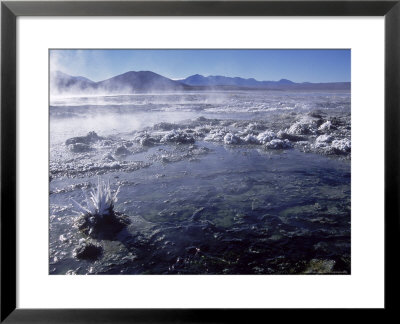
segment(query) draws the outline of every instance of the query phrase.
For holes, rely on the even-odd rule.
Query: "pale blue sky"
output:
[[[59,70],[70,75],[86,77],[94,81],[99,81],[130,71],[138,71],[149,70],[169,78],[176,79],[185,78],[193,74],[212,75],[221,75],[233,77],[254,78],[261,81],[266,80],[276,81],[283,78],[298,82],[342,82],[351,80],[351,50],[345,50],[86,50],[50,50],[50,70]]]

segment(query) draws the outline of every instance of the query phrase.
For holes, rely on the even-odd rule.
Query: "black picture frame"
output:
[[[369,318],[383,320],[382,315],[386,316],[396,311],[398,304],[396,296],[399,285],[398,269],[395,265],[398,257],[400,224],[399,213],[399,181],[400,177],[399,166],[400,144],[399,140],[400,110],[400,0],[388,1],[292,1],[274,1],[122,1],[77,1],[64,2],[56,1],[5,1],[1,3],[1,322],[10,323],[147,323],[157,323],[238,322],[246,318],[253,323],[258,318],[267,320],[265,312],[276,313],[280,310],[200,309],[68,309],[16,309],[17,292],[16,279],[16,212],[17,170],[16,77],[16,19],[20,16],[385,16],[385,22],[385,309],[367,313]],[[316,310],[295,310],[297,316],[316,316],[309,311],[320,312]],[[335,316],[332,310],[324,310]]]

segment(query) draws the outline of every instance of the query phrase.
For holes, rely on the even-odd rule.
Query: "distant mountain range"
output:
[[[185,84],[195,86],[219,86],[224,85],[245,87],[249,87],[264,88],[274,86],[279,86],[292,85],[296,83],[286,79],[282,79],[278,81],[258,81],[253,78],[246,79],[238,77],[212,76],[205,77],[201,75],[197,74],[189,77],[180,81]]]
[[[84,77],[80,76],[72,76],[59,71],[55,71],[50,74],[50,90],[52,94],[123,94],[157,92],[175,92],[191,90],[287,90],[350,90],[351,86],[351,82],[317,83],[296,83],[286,79],[282,79],[278,81],[259,81],[252,78],[247,79],[238,77],[212,76],[193,75],[181,80],[172,80],[150,71],[130,71],[103,81],[95,82]]]

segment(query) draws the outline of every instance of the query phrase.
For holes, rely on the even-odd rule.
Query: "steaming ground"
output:
[[[346,92],[227,91],[174,94],[159,94],[63,98],[52,98],[50,110],[50,274],[237,274],[338,273],[350,273],[350,168],[351,146],[350,94]],[[98,177],[109,180],[115,190],[120,187],[116,211],[129,216],[131,223],[111,240],[90,240],[102,248],[102,253],[94,260],[80,260],[73,255],[85,235],[76,228],[77,219],[71,199],[81,202]]]

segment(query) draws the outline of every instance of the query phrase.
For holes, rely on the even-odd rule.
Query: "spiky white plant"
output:
[[[110,215],[113,211],[114,205],[117,201],[117,197],[120,188],[118,187],[117,191],[113,195],[110,185],[109,180],[106,182],[100,179],[99,176],[97,187],[92,189],[88,197],[84,191],[85,197],[84,203],[85,201],[86,207],[80,204],[71,198],[78,210],[74,213],[83,214],[87,214],[92,216],[96,216],[101,218],[105,215]]]

